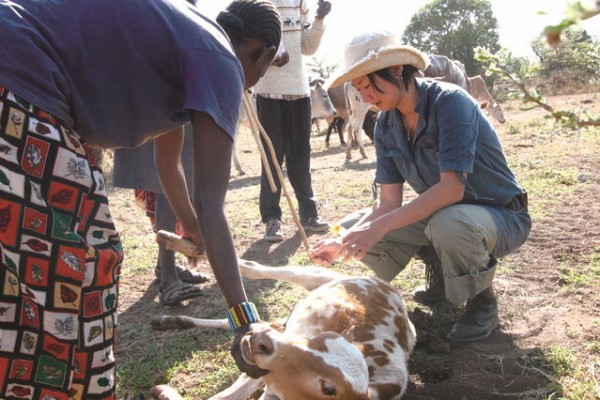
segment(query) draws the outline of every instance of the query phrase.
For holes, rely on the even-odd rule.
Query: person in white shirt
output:
[[[325,29],[324,19],[331,9],[331,2],[319,0],[315,18],[311,25],[308,20],[309,9],[305,0],[272,0],[282,16],[282,43],[288,55],[287,63],[282,66],[276,64],[270,67],[262,80],[253,88],[257,98],[257,109],[259,121],[264,128],[274,147],[278,164],[281,166],[285,160],[288,178],[294,190],[298,203],[300,219],[304,229],[309,232],[327,232],[330,225],[318,216],[317,203],[313,193],[310,166],[311,105],[308,73],[303,56],[313,55],[318,49]],[[261,180],[260,201],[260,210],[262,222],[266,224],[264,239],[273,242],[279,242],[284,240],[281,221],[282,213],[280,205],[281,187],[277,181],[277,193],[272,193],[263,164]],[[272,159],[268,168],[273,169]]]

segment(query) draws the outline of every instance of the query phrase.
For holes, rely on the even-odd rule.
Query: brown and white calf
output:
[[[253,262],[239,260],[243,277],[254,279],[277,279],[301,285],[311,292],[296,305],[284,326],[264,323],[254,325],[250,333],[241,341],[246,359],[269,372],[259,379],[252,379],[243,373],[232,386],[210,399],[245,400],[264,385],[263,400],[315,400],[319,399],[370,400],[400,400],[408,384],[407,362],[417,339],[402,296],[389,283],[373,277],[349,277],[324,268],[308,266],[294,267],[269,267]],[[153,321],[154,329],[170,329],[196,327],[227,327],[227,321],[202,320],[185,316],[162,317]],[[151,393],[163,400],[179,399],[178,395],[167,386],[156,386]]]

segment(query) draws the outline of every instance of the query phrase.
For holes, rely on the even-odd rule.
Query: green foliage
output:
[[[549,113],[545,118],[550,118],[564,127],[568,129],[575,130],[585,127],[596,126],[600,126],[600,116],[596,116],[590,115],[587,111],[557,110],[545,101],[544,96],[535,89],[527,86],[525,81],[538,71],[538,67],[534,65],[529,65],[521,64],[518,70],[510,69],[511,61],[512,57],[511,53],[502,48],[496,55],[491,53],[483,48],[479,47],[475,49],[475,58],[483,64],[486,76],[497,75],[503,80],[509,83],[513,88],[510,94],[510,97],[521,99],[523,104],[522,110],[527,110],[540,107]]]
[[[309,70],[310,80],[321,78],[327,80],[333,73],[337,69],[337,65],[328,64],[326,59],[316,58],[318,57],[313,57],[308,60],[307,65]]]
[[[578,23],[583,20],[588,19],[600,14],[600,3],[596,2],[596,7],[593,9],[591,3],[589,6],[580,1],[577,1],[568,5],[565,17],[561,22],[556,25],[551,26],[547,26],[544,30],[548,43],[553,44],[557,43],[561,41],[561,33],[566,29]]]
[[[547,78],[551,78],[554,85],[564,85],[568,83],[573,84],[586,85],[591,83],[600,81],[600,42],[590,37],[585,30],[578,26],[574,26],[563,31],[563,40],[558,44],[551,46],[546,43],[545,39],[542,35],[532,42],[532,48],[540,60],[540,72],[542,77]]]
[[[564,292],[569,293],[576,292],[578,289],[587,287],[592,288],[598,287],[600,283],[600,254],[596,253],[591,256],[589,262],[585,262],[579,265],[566,264],[558,269],[560,280],[559,282]],[[562,258],[568,259],[568,255]]]
[[[453,59],[460,60],[465,65],[467,73],[471,76],[482,74],[482,67],[474,58],[474,48],[480,46],[488,49],[493,52],[498,51],[500,47],[499,43],[498,24],[491,7],[490,0],[433,0],[416,13],[412,18],[403,35],[403,41],[425,52],[445,55]]]

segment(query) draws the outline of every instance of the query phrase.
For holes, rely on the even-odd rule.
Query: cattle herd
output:
[[[377,115],[377,110],[362,101],[360,96],[351,84],[329,89],[327,93],[336,113],[332,116],[325,117],[329,125],[325,139],[326,145],[329,146],[331,132],[339,133],[340,144],[346,146],[346,160],[352,159],[351,151],[353,143],[357,145],[363,158],[367,157],[363,145],[364,135],[373,140],[374,119]],[[463,64],[459,61],[450,59],[442,55],[429,55],[430,65],[424,72],[425,77],[452,83],[459,86],[471,94],[487,112],[491,117],[501,123],[506,121],[502,110],[499,104],[495,102],[484,81],[480,75],[469,77],[466,72]],[[347,130],[347,140],[344,139],[344,130]],[[314,118],[320,118],[319,114],[314,114]]]
[[[340,145],[345,146],[346,160],[352,160],[352,146],[356,144],[363,159],[367,157],[364,147],[365,135],[372,141],[374,128],[378,110],[362,101],[360,95],[352,85],[348,83],[342,86],[326,89],[326,82],[321,79],[316,79],[311,82],[311,108],[313,121],[318,124],[319,119],[324,119],[328,126],[325,138],[326,146],[329,146],[331,133],[336,132],[339,138]],[[494,100],[483,79],[480,75],[472,77],[468,76],[462,63],[442,55],[429,55],[430,64],[424,72],[425,77],[452,83],[459,86],[471,94],[479,103],[482,109],[485,109],[489,116],[501,123],[506,121],[500,105]],[[234,165],[239,175],[243,175],[245,173],[240,163],[237,153],[234,148],[233,159]],[[249,127],[248,119],[244,110],[242,108],[240,115],[239,125]]]

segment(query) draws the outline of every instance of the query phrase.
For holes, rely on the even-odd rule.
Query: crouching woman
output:
[[[398,44],[394,36],[387,33],[369,33],[357,37],[350,42],[345,51],[346,69],[332,81],[332,87],[349,81],[359,91],[363,100],[381,110],[375,129],[375,142],[377,163],[375,180],[381,190],[378,200],[372,209],[348,216],[342,223],[347,229],[341,238],[324,240],[309,250],[314,261],[326,265],[338,258],[355,258],[365,263],[382,279],[391,281],[420,249],[432,245],[441,263],[441,289],[443,298],[458,305],[467,304],[463,315],[454,325],[448,335],[451,340],[470,341],[487,337],[499,324],[497,300],[492,285],[498,259],[514,251],[524,243],[530,233],[531,219],[528,213],[526,195],[508,166],[497,134],[475,100],[465,91],[455,85],[423,78],[422,74],[428,63],[428,57],[413,47]],[[418,194],[414,199],[404,202],[405,182]]]

